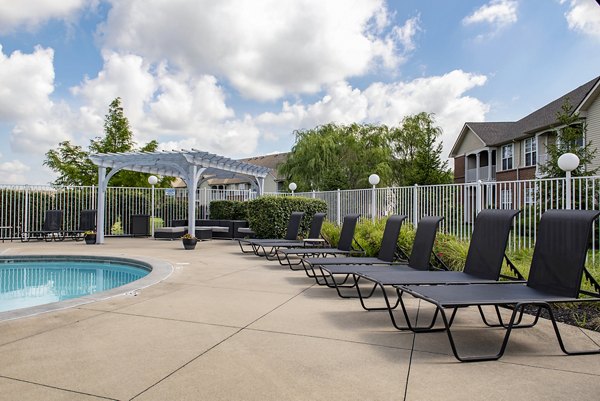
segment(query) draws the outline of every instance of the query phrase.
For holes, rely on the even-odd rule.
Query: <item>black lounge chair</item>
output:
[[[304,216],[304,212],[292,212],[290,217],[286,231],[286,236],[282,239],[238,239],[239,246],[243,253],[253,253],[257,254],[257,250],[261,243],[267,243],[276,241],[280,242],[289,241],[297,241],[301,223],[302,219]],[[250,247],[251,250],[244,249],[243,244]]]
[[[580,289],[583,276],[590,280],[596,291],[599,289],[598,284],[587,271],[585,264],[587,252],[592,232],[592,225],[599,215],[600,211],[592,210],[549,210],[543,214],[538,227],[538,232],[528,280],[526,284],[474,284],[462,286],[400,286],[400,290],[436,306],[436,312],[440,312],[454,355],[457,359],[464,362],[497,360],[504,354],[512,329],[534,326],[538,322],[542,309],[547,311],[561,350],[568,355],[583,355],[600,353],[598,348],[580,351],[569,351],[565,348],[552,308],[553,304],[563,303],[600,302],[600,293],[584,291]],[[457,309],[466,306],[477,306],[486,324],[493,327],[502,327],[506,329],[503,341],[498,353],[494,355],[462,356],[458,353],[450,327]],[[481,307],[487,305],[494,306],[499,320],[498,324],[488,324],[483,314]],[[527,306],[537,309],[533,322],[529,324],[521,324],[522,316]],[[511,305],[513,310],[509,321],[506,325],[502,319],[497,307]],[[446,316],[446,309],[453,310],[451,319]],[[582,293],[591,297],[579,298]]]
[[[339,241],[336,248],[318,247],[288,248],[290,249],[278,249],[276,253],[278,260],[281,265],[290,267],[290,269],[295,270],[304,269],[309,277],[313,277],[306,268],[295,268],[293,267],[302,264],[302,258],[311,256],[316,257],[330,255],[347,255],[364,253],[363,250],[353,248],[354,238],[354,234],[359,215],[357,214],[352,214],[344,217]],[[300,258],[296,263],[289,257],[296,257]]]
[[[258,256],[263,256],[270,260],[276,260],[276,251],[281,248],[291,248],[313,246],[319,245],[323,246],[328,243],[321,237],[321,231],[326,213],[314,213],[307,238],[292,241],[288,240],[276,240],[265,242],[261,242],[256,245],[252,244],[255,248],[255,254]]]
[[[514,218],[520,211],[505,209],[488,209],[480,212],[476,218],[469,248],[463,271],[426,271],[422,262],[415,268],[406,266],[402,269],[357,272],[358,278],[356,288],[362,307],[366,310],[387,310],[395,328],[401,330],[412,329],[408,320],[408,326],[401,326],[395,318],[394,309],[401,303],[402,291],[396,287],[397,300],[391,303],[386,287],[409,284],[422,285],[431,285],[485,283],[497,282],[502,277],[514,280],[525,280],[506,255],[505,251]],[[366,305],[365,299],[371,297],[379,288],[384,301],[384,307],[373,307]],[[501,271],[504,259],[516,277],[502,275]],[[364,292],[361,283],[365,281],[372,284],[370,290]],[[435,316],[427,329],[433,327]],[[407,312],[403,309],[404,317],[407,318]]]
[[[398,260],[400,256],[404,256],[405,261],[406,257],[398,247],[397,243],[401,227],[407,216],[403,215],[394,215],[389,217],[386,223],[379,251],[377,257],[361,257],[345,256],[329,258],[323,257],[303,258],[302,263],[305,269],[311,269],[311,272],[318,284],[327,284],[319,279],[323,277],[322,266],[331,265],[388,265],[400,263]]]
[[[83,210],[80,212],[80,216],[78,229],[69,231],[66,232],[66,235],[76,241],[83,239],[85,232],[90,231],[96,231],[96,218],[97,210],[90,210]]]
[[[23,243],[32,239],[44,240],[49,242],[53,240],[58,241],[62,241],[65,237],[65,233],[61,231],[63,219],[63,210],[47,210],[45,213],[45,218],[41,230],[24,231],[21,235],[21,240]]]
[[[435,253],[433,248],[439,224],[443,219],[443,217],[431,216],[421,218],[417,228],[410,256],[407,262],[387,265],[357,265],[353,264],[325,265],[319,266],[322,276],[322,283],[337,290],[339,296],[343,298],[353,298],[357,297],[356,293],[343,295],[340,288],[351,288],[355,287],[359,278],[358,274],[363,273],[371,273],[381,271],[388,272],[392,271],[449,270]],[[351,276],[353,279],[350,284],[346,284]],[[342,279],[336,278],[338,276],[342,276]]]

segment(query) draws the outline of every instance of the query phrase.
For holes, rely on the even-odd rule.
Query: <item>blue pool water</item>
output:
[[[84,296],[118,287],[146,276],[150,272],[142,267],[135,267],[124,263],[97,261],[82,261],[62,260],[58,261],[0,260],[0,312],[50,303]]]

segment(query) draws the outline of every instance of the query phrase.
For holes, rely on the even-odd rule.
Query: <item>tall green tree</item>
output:
[[[298,186],[298,191],[368,188],[368,175],[375,173],[381,177],[381,182],[384,186],[392,183],[392,173],[390,162],[392,156],[388,141],[388,128],[383,125],[354,124],[348,125],[339,125],[332,123],[307,130],[295,131],[296,141],[288,158],[279,168],[279,172],[290,181],[294,181]]]
[[[91,140],[87,151],[80,146],[72,144],[68,141],[61,142],[56,149],[52,149],[47,152],[44,164],[49,167],[59,175],[52,185],[87,186],[98,184],[98,169],[89,158],[90,153],[128,152],[136,150],[133,135],[121,104],[121,100],[118,96],[110,103],[108,113],[105,117],[104,126],[104,137],[97,137]],[[143,187],[148,186],[147,178],[150,174],[123,170],[112,176],[110,186],[133,187]],[[153,140],[137,150],[151,152],[157,150],[158,144],[157,140]],[[169,187],[172,177],[163,177],[156,186],[163,187]]]
[[[579,113],[573,113],[573,107],[567,97],[563,103],[560,110],[556,116],[556,125],[558,129],[556,139],[553,143],[547,145],[546,150],[548,157],[547,162],[540,166],[540,171],[549,177],[564,177],[566,172],[558,167],[558,158],[565,153],[574,153],[579,157],[580,161],[579,167],[572,172],[572,176],[588,176],[597,174],[598,168],[593,169],[588,166],[594,158],[598,150],[593,147],[591,141],[584,142],[586,130],[585,124],[580,118]]]
[[[393,165],[398,186],[408,186],[416,184],[425,185],[452,183],[452,174],[447,164],[441,157],[442,149],[442,144],[438,141],[442,134],[441,128],[436,126],[433,114],[423,112],[407,116],[403,119],[401,126],[390,131],[390,138],[395,157]]]

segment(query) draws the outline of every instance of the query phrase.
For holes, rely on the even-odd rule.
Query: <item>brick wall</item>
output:
[[[518,169],[514,169],[505,171],[500,171],[496,172],[496,181],[509,181],[524,180],[535,179],[535,172],[536,170],[535,165],[531,167],[527,167]]]
[[[454,182],[457,183],[464,183],[465,179],[465,159],[464,155],[459,157],[455,157],[454,160]]]

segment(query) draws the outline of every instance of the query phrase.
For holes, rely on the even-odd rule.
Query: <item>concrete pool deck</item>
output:
[[[0,399],[13,400],[317,400],[539,400],[596,399],[600,391],[600,356],[563,356],[548,321],[541,322],[536,328],[514,331],[505,356],[500,361],[471,364],[459,363],[453,356],[445,333],[416,334],[394,330],[386,313],[363,311],[356,300],[340,300],[333,290],[317,286],[301,272],[294,272],[258,257],[241,254],[236,242],[215,240],[199,243],[195,251],[184,251],[180,241],[156,241],[149,239],[109,238],[104,246],[88,246],[81,242],[37,243],[7,243],[0,245],[1,254],[78,254],[149,258],[169,262],[175,270],[167,279],[149,287],[111,298],[66,309],[0,323]],[[476,309],[460,311],[455,324],[460,342],[472,350],[494,350],[503,334],[502,330],[473,330],[482,327]],[[600,345],[600,334],[561,324],[567,347],[594,348]],[[421,307],[419,313],[426,315],[432,308]],[[409,300],[414,308],[420,307],[416,300]]]

